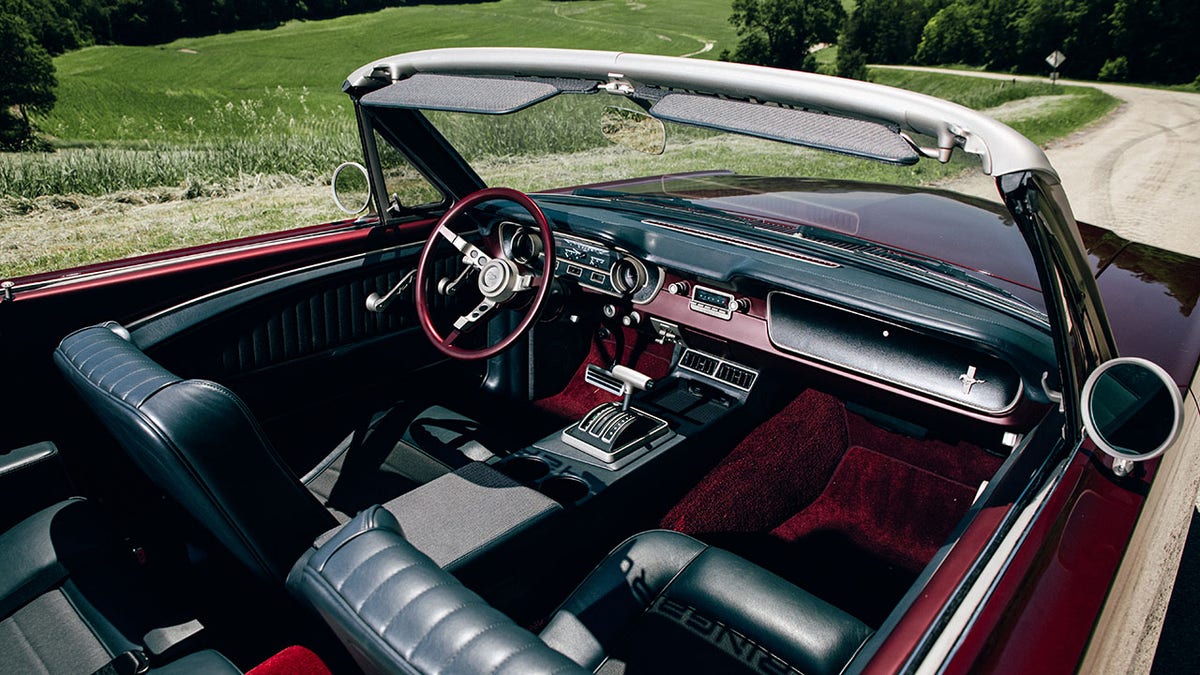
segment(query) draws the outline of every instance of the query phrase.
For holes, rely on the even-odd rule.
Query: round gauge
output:
[[[622,294],[629,294],[635,292],[647,283],[648,274],[645,268],[636,259],[623,257],[617,260],[612,269],[612,282],[615,289]]]
[[[539,237],[534,233],[528,230],[521,229],[514,234],[510,244],[510,252],[512,259],[516,262],[523,264],[529,264],[535,261],[541,253],[542,246]]]

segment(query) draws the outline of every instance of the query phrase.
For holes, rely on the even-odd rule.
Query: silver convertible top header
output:
[[[882,123],[904,134],[915,133],[935,139],[936,148],[920,148],[920,153],[947,162],[954,147],[980,157],[983,173],[996,176],[1023,171],[1036,171],[1058,178],[1042,149],[1008,126],[969,108],[906,90],[876,84],[797,71],[686,58],[584,50],[518,48],[455,48],[419,51],[401,54],[368,63],[351,73],[342,88],[361,95],[417,74],[589,79],[608,84],[607,90],[622,94],[624,89],[645,86],[816,110],[833,115]]]

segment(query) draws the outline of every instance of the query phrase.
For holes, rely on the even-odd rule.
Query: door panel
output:
[[[479,379],[458,363],[449,363],[434,349],[418,326],[410,287],[382,313],[368,312],[364,306],[369,293],[384,293],[414,267],[422,245],[418,243],[343,260],[237,287],[178,307],[131,326],[134,341],[158,361],[181,376],[210,379],[229,386],[245,400],[292,467],[307,468],[350,431],[366,423],[371,415],[399,400],[442,398],[476,385]],[[435,311],[464,313],[470,292],[448,299],[431,292]],[[435,262],[431,284],[460,270],[462,257],[454,253]]]
[[[432,221],[425,220],[388,228],[337,223],[279,236],[265,236],[78,270],[54,279],[34,278],[20,280],[11,298],[0,299],[0,352],[4,365],[5,399],[0,405],[0,452],[41,440],[57,441],[66,461],[93,455],[109,443],[53,368],[51,355],[61,338],[79,328],[110,319],[130,325],[161,309],[239,284],[246,285],[292,270],[375,251],[403,243],[423,241],[431,229]],[[207,352],[202,348],[196,355],[202,359]],[[386,274],[381,268],[371,274]]]

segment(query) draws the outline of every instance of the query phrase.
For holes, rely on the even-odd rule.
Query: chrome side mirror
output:
[[[661,155],[665,151],[666,141],[666,131],[663,122],[642,111],[608,105],[601,113],[601,133],[611,142],[646,154]]]
[[[1147,460],[1160,455],[1175,442],[1181,430],[1183,418],[1182,398],[1179,389],[1164,369],[1142,358],[1122,357],[1105,362],[1093,371],[1084,384],[1081,397],[1083,423],[1086,431],[1097,447],[1114,458],[1113,471],[1119,475],[1126,475],[1132,470],[1134,462]]]
[[[351,215],[359,215],[368,209],[370,202],[370,180],[366,167],[356,162],[344,162],[334,170],[331,181],[332,196],[335,203],[340,210]]]

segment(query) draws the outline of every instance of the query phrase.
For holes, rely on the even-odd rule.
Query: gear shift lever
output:
[[[641,410],[629,408],[633,391],[653,388],[654,382],[650,377],[634,369],[618,365],[610,371],[590,364],[585,371],[585,381],[601,389],[623,397],[622,404],[604,403],[594,408],[577,423],[565,429],[561,435],[562,441],[608,464],[637,449],[644,447],[670,432],[666,422]]]
[[[600,389],[623,397],[622,410],[627,411],[630,405],[631,397],[635,390],[648,390],[653,388],[655,382],[649,376],[634,369],[619,365],[615,365],[610,372],[590,363],[585,372],[585,381]]]

